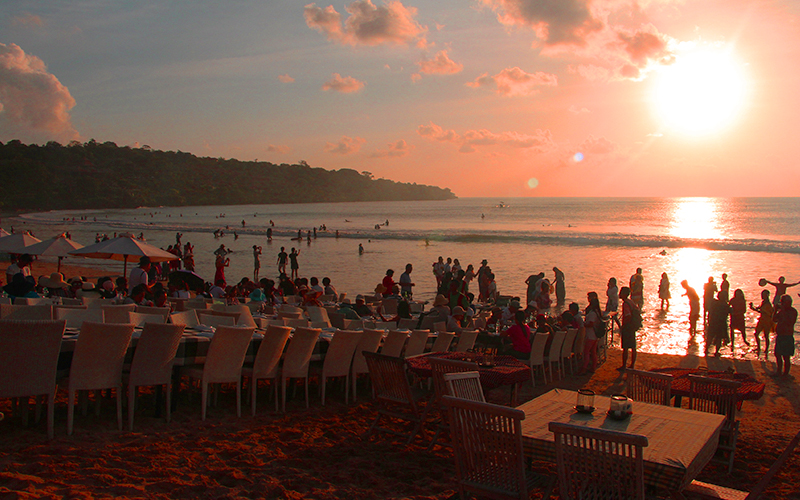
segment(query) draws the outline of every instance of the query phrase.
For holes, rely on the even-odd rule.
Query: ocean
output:
[[[213,252],[221,243],[234,251],[226,276],[229,282],[253,276],[253,245],[262,245],[261,276],[277,276],[276,258],[281,246],[299,248],[300,276],[330,277],[337,289],[352,295],[371,292],[390,267],[398,277],[408,262],[414,265],[415,298],[432,300],[436,287],[431,265],[439,256],[457,258],[464,267],[488,259],[501,294],[525,296],[525,278],[542,271],[552,280],[554,265],[565,272],[567,300],[586,306],[586,292],[597,291],[603,304],[607,282],[613,275],[623,286],[638,266],[644,269],[645,285],[644,327],[640,333],[640,350],[681,355],[700,353],[703,339],[692,340],[688,333],[688,303],[679,284],[684,278],[702,295],[702,287],[710,275],[720,282],[722,273],[728,273],[732,291],[741,287],[748,301],[760,302],[759,278],[775,281],[782,275],[790,282],[800,281],[800,198],[467,198],[447,201],[336,203],[187,207],[144,207],[135,209],[54,211],[24,215],[3,221],[5,228],[30,229],[42,240],[69,230],[77,243],[92,244],[96,233],[142,232],[149,243],[165,248],[174,243],[176,231],[195,246],[196,271],[210,281],[214,277]],[[660,311],[657,290],[662,271],[670,277],[672,298],[669,309]],[[69,263],[99,266],[120,274],[122,263],[73,259]],[[738,338],[736,356],[754,357]],[[747,312],[748,335],[751,341],[755,314]],[[318,236],[307,243],[306,233],[316,227]],[[274,221],[272,243],[264,234]],[[226,234],[219,239],[212,233],[220,228]],[[800,286],[790,289],[796,301]],[[292,240],[301,230],[303,241]],[[359,243],[366,251],[359,255]]]

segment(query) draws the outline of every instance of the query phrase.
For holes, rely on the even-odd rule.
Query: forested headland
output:
[[[267,162],[201,157],[188,153],[119,146],[112,142],[99,143],[93,140],[83,143],[75,141],[66,146],[52,141],[44,145],[29,145],[13,140],[0,145],[0,207],[3,211],[108,208],[129,208],[144,206],[227,205],[323,202],[442,200],[456,198],[450,189],[374,178],[371,173],[349,169],[329,170],[312,167],[302,160],[299,164],[275,164]]]

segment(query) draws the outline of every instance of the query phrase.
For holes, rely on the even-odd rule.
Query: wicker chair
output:
[[[399,357],[402,355],[406,342],[408,339],[408,334],[405,332],[390,330],[382,345],[380,350],[381,354],[391,357]]]
[[[565,364],[569,364],[570,375],[574,374],[573,363],[573,347],[577,336],[578,330],[577,328],[568,328],[562,347],[560,356],[561,366],[562,377],[566,375]]]
[[[56,373],[62,338],[65,327],[65,321],[31,321],[1,320],[0,325],[0,398],[25,398],[22,403],[26,405],[28,396],[48,395],[47,421],[47,432],[50,439],[54,438],[54,412],[56,385]]]
[[[307,306],[307,312],[309,319],[313,322],[325,322],[329,328],[331,325],[332,327],[329,315],[327,310],[321,307]]]
[[[196,311],[191,309],[186,310],[177,312],[171,314],[169,319],[172,324],[179,324],[184,325],[187,327],[195,327],[199,325],[199,320]]]
[[[447,323],[444,321],[436,321],[438,322],[434,322],[432,327],[432,331],[439,332],[446,332],[447,330]]]
[[[252,314],[250,307],[244,304],[237,305],[227,305],[224,312],[231,313],[239,315],[236,321],[237,326],[242,326],[256,328],[257,326]]]
[[[128,411],[129,431],[133,431],[133,426],[136,394],[138,386],[145,386],[166,385],[166,421],[171,422],[171,409],[172,375],[174,360],[185,326],[159,323],[148,322],[144,327],[137,343],[128,378]]]
[[[643,450],[648,444],[647,438],[643,436],[570,424],[551,422],[548,429],[554,434],[560,498],[564,500],[594,499],[645,500]]]
[[[561,355],[562,347],[566,337],[566,331],[557,331],[551,335],[553,335],[553,339],[550,346],[550,350],[548,356],[545,357],[544,361],[549,366],[551,378],[551,383],[553,380],[553,371],[554,363],[560,374]]]
[[[129,322],[128,312],[134,312],[136,308],[136,304],[125,304],[123,305],[105,305],[101,307],[104,313],[105,323],[126,324]]]
[[[137,306],[135,310],[136,313],[147,314],[151,314],[162,315],[164,318],[164,323],[166,322],[169,315],[170,315],[171,311],[170,307],[164,307],[142,306]]]
[[[319,337],[321,330],[301,327],[298,327],[288,345],[284,358],[281,377],[282,381],[282,411],[285,412],[286,400],[286,393],[287,381],[292,378],[297,379],[303,379],[305,387],[305,397],[306,409],[309,405],[308,386],[308,375],[310,360]]]
[[[251,377],[251,413],[254,417],[256,413],[256,401],[258,380],[272,380],[275,397],[275,411],[279,411],[279,399],[277,395],[277,381],[279,373],[279,363],[285,347],[291,333],[291,328],[283,326],[269,325],[262,340],[253,365],[245,365],[242,373],[244,377]]]
[[[442,402],[448,410],[452,436],[460,497],[467,498],[466,493],[470,492],[493,499],[526,499],[540,487],[548,486],[544,498],[549,498],[552,482],[532,473],[526,468],[522,440],[521,423],[525,416],[523,411],[508,407],[447,396],[442,396]]]
[[[413,330],[407,343],[404,355],[406,358],[423,354],[425,350],[430,332],[426,330]]]
[[[338,330],[332,338],[322,366],[322,370],[320,374],[320,393],[322,406],[325,406],[326,394],[326,384],[328,378],[335,378],[344,377],[345,381],[345,404],[349,403],[350,376],[351,368],[356,348],[364,332],[343,330]]]
[[[393,357],[375,353],[363,352],[367,363],[376,400],[381,404],[376,417],[365,436],[367,439],[375,430],[402,436],[407,435],[391,428],[378,426],[379,422],[385,417],[407,421],[412,423],[413,427],[408,436],[407,443],[411,443],[422,427],[423,415],[412,393],[405,369],[405,362],[403,358]]]
[[[413,330],[418,323],[418,319],[414,318],[402,318],[398,320],[397,329],[406,330]]]
[[[465,330],[461,332],[458,338],[458,342],[455,351],[458,352],[465,352],[473,349],[475,343],[479,332],[476,330]]]
[[[66,328],[79,329],[84,321],[103,323],[104,321],[104,314],[102,309],[68,309],[57,307],[55,311],[58,320],[62,319],[66,321]]]
[[[161,314],[151,314],[135,312],[129,312],[129,323],[133,324],[137,327],[143,327],[147,323],[162,324],[166,324],[166,318],[168,317]]]
[[[434,342],[432,347],[431,352],[448,352],[451,345],[455,337],[455,333],[449,332],[438,332],[437,338]]]
[[[445,373],[443,377],[447,387],[448,394],[458,398],[481,402],[486,402],[484,392],[480,380],[480,374],[476,371],[468,371],[470,372],[452,373]]]
[[[52,305],[22,305],[0,304],[0,319],[48,321],[53,320],[53,309]]]
[[[689,407],[694,410],[724,415],[726,418],[720,433],[720,442],[719,449],[728,452],[729,456],[728,465],[728,472],[732,474],[736,448],[739,422],[736,418],[737,390],[742,383],[736,381],[693,375],[689,375],[690,384]]]
[[[236,322],[235,318],[231,316],[225,316],[210,314],[204,313],[206,312],[201,312],[198,316],[199,321],[201,325],[203,325],[216,328],[222,326],[235,326]]]
[[[356,347],[351,370],[353,398],[357,402],[357,383],[359,375],[368,374],[369,370],[363,355],[364,351],[375,353],[378,349],[383,338],[383,331],[379,330],[364,330],[361,339]]]
[[[673,379],[672,375],[661,373],[628,369],[630,370],[626,370],[627,378],[627,395],[631,400],[654,404],[669,406],[671,401],[671,386]]]
[[[531,371],[531,378],[533,387],[535,387],[535,367],[541,367],[544,383],[547,384],[547,371],[545,366],[546,362],[544,356],[544,351],[549,335],[547,334],[534,334],[529,360],[529,364]]]

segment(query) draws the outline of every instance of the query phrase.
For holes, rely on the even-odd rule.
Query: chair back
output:
[[[479,332],[476,330],[463,330],[459,336],[455,351],[458,352],[465,352],[473,349]]]
[[[181,311],[170,314],[170,322],[173,324],[178,324],[183,325],[187,327],[194,327],[199,325],[199,322],[196,311],[191,309]]]
[[[448,411],[456,465],[459,488],[462,492],[461,498],[467,498],[463,493],[466,490],[488,493],[495,497],[528,498],[521,428],[521,423],[525,418],[524,412],[520,410],[492,404],[447,396],[443,396],[442,401]]]
[[[144,327],[138,340],[131,365],[129,382],[130,386],[143,386],[168,384],[171,380],[173,364],[185,326],[180,324],[171,324],[147,322]]]
[[[426,330],[413,330],[411,333],[407,343],[404,356],[409,357],[415,356],[423,353],[427,344],[430,331]]]
[[[434,314],[430,314],[423,317],[421,322],[419,328],[420,329],[428,331],[432,331],[434,327],[434,323],[439,322],[439,316]]]
[[[444,321],[438,321],[433,323],[432,327],[432,331],[439,332],[444,332],[448,331],[446,326],[448,324]]]
[[[255,328],[220,325],[216,330],[210,344],[203,369],[203,383],[234,383],[240,380],[245,357],[254,333]]]
[[[548,357],[549,361],[554,362],[560,361],[560,357],[562,348],[566,337],[566,331],[556,331],[553,335],[553,339],[551,343]]]
[[[226,307],[224,312],[233,313],[238,313],[239,315],[236,325],[256,328],[257,326],[253,317],[251,310],[247,305],[242,304],[240,305],[230,305]]]
[[[581,425],[551,422],[548,429],[554,433],[560,497],[565,500],[576,500],[590,498],[628,499],[645,500],[643,456],[643,448],[649,445],[645,436],[588,427]]]
[[[8,320],[0,320],[0,398],[10,398],[31,396],[55,393],[57,364],[65,325],[65,320],[50,321]]]
[[[577,328],[569,328],[566,333],[562,346],[560,358],[563,359],[572,357],[574,343],[577,336],[578,330]]]
[[[402,318],[398,320],[397,327],[398,330],[411,330],[415,329],[419,319],[413,318]]]
[[[166,324],[167,316],[160,314],[149,314],[134,312],[129,312],[129,322],[133,324],[137,327],[143,327],[145,323]]]
[[[364,352],[362,353],[366,360],[374,393],[376,399],[391,404],[400,404],[408,407],[415,415],[419,416],[419,410],[413,397],[405,369],[405,362],[403,358],[388,356],[376,353]]]
[[[121,386],[121,377],[124,359],[134,330],[134,324],[117,324],[84,322],[77,340],[69,374],[69,387],[70,391],[81,390],[114,388]]]
[[[302,316],[303,312],[304,312],[302,308],[287,304],[282,304],[278,306],[278,313],[299,314]]]
[[[364,329],[364,323],[361,319],[357,320],[345,319],[341,322],[344,326],[343,330],[344,329],[354,330],[357,329]],[[370,328],[373,329],[375,328]]]
[[[318,298],[319,302],[320,302],[324,304],[335,302],[337,298],[335,294],[323,294]]]
[[[52,305],[22,305],[0,304],[0,319],[28,320],[39,321],[49,321],[53,320],[53,309]]]
[[[285,325],[294,328],[305,328],[309,327],[309,320],[301,318],[297,318],[295,319],[285,319]]]
[[[27,306],[36,305],[42,305],[51,303],[51,299],[42,297],[32,298],[16,297],[13,302],[17,305],[29,305]]]
[[[330,325],[337,328],[344,329],[344,325],[345,315],[341,313],[336,312],[326,311],[326,313],[329,319]]]
[[[387,335],[380,350],[381,354],[391,357],[399,357],[401,356],[408,337],[408,333],[394,330],[390,330]]]
[[[99,298],[81,297],[83,298],[74,298],[60,297],[60,304],[66,306],[86,306],[90,302],[94,300],[99,300]]]
[[[163,323],[166,323],[168,317],[171,312],[170,307],[164,307],[142,306],[137,306],[134,312],[145,314],[158,314],[163,315],[164,319]]]
[[[383,299],[381,303],[381,307],[382,311],[385,316],[395,316],[397,313],[398,301],[396,298],[388,299]]]
[[[368,372],[366,361],[362,353],[365,351],[376,353],[379,347],[384,333],[382,330],[371,330],[367,329],[362,332],[361,338],[355,350],[352,367],[352,373],[354,376]]]
[[[105,323],[126,324],[129,322],[128,312],[134,312],[136,308],[136,304],[125,304],[123,305],[105,305],[100,308],[104,311]]]
[[[327,310],[321,307],[309,306],[306,310],[308,314],[310,321],[315,322],[325,322],[329,326],[331,326],[329,315]]]
[[[104,323],[104,311],[101,309],[68,309],[57,307],[56,310],[56,315],[58,320],[62,319],[66,321],[66,327],[73,329],[80,329],[84,321],[100,323]]]
[[[689,407],[693,410],[723,415],[727,418],[723,429],[730,430],[735,426],[736,418],[737,390],[742,384],[738,381],[691,375],[688,376],[690,383]]]
[[[455,337],[455,333],[451,332],[445,332],[439,331],[436,339],[432,347],[431,352],[448,352],[453,340]]]
[[[450,394],[445,380],[444,375],[450,373],[460,373],[474,371],[478,371],[478,365],[474,362],[446,359],[433,357],[429,357],[428,360],[430,364],[431,368],[434,391],[434,402],[438,403],[442,396]]]
[[[310,360],[319,337],[321,330],[304,327],[297,327],[290,341],[285,354],[282,373],[283,378],[303,378],[307,377]]]
[[[253,375],[254,379],[271,379],[277,377],[280,360],[287,342],[291,334],[291,328],[284,326],[269,325],[266,330],[262,341],[257,352],[253,368]]]
[[[480,375],[478,371],[468,371],[470,372],[452,373],[447,373],[442,376],[446,384],[448,395],[458,398],[481,402],[485,402],[485,397],[480,380]]]
[[[671,398],[671,385],[673,380],[673,376],[668,374],[630,369],[626,370],[627,382],[627,396],[633,400],[647,403],[670,406]]]
[[[324,377],[334,377],[347,376],[350,372],[353,359],[356,348],[364,332],[358,331],[338,330],[331,339],[330,344],[324,359],[322,372]]]
[[[111,299],[94,298],[84,297],[81,299],[83,303],[87,308],[91,309],[96,308],[100,308],[106,306],[114,305],[114,301]]]
[[[196,310],[208,310],[210,305],[210,304],[206,302],[204,298],[196,298],[188,300],[184,303],[184,308],[187,310],[191,309]]]
[[[232,316],[223,316],[211,314],[206,313],[201,311],[199,315],[199,321],[201,325],[217,328],[221,326],[235,326],[237,320]]]
[[[374,329],[386,331],[398,328],[396,322],[388,321],[386,322],[375,322],[373,330]]]
[[[290,312],[278,311],[277,316],[279,317],[277,318],[292,319],[303,319],[303,314],[300,312],[294,313],[296,312]]]
[[[544,352],[547,341],[550,335],[542,333],[533,335],[533,340],[531,344],[531,350],[529,360],[529,365],[532,366],[544,365]]]

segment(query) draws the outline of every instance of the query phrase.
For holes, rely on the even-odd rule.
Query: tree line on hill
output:
[[[16,139],[0,145],[0,208],[7,211],[30,210],[128,208],[143,206],[228,205],[323,202],[444,200],[456,198],[450,189],[374,178],[370,172],[358,172],[351,169],[329,170],[312,167],[302,160],[297,164],[281,164],[195,156],[189,153],[153,150],[147,146],[136,148],[91,140],[85,143],[75,141],[65,146],[53,141],[43,145],[26,145]]]

